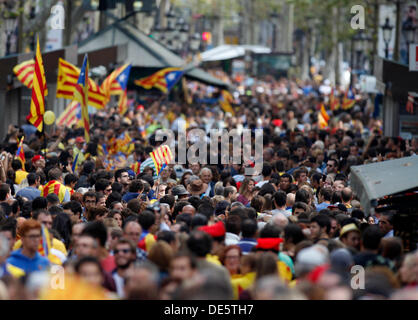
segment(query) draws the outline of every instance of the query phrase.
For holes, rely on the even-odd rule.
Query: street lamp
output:
[[[415,38],[415,33],[416,27],[413,22],[411,18],[407,18],[409,19],[404,23],[403,28],[405,35],[407,47],[407,62],[409,65],[409,45],[414,42]]]
[[[387,17],[385,21],[385,24],[381,26],[383,33],[383,39],[385,43],[385,58],[388,59],[389,57],[389,44],[391,40],[392,36],[392,31],[394,27],[390,24],[390,21],[388,17]]]

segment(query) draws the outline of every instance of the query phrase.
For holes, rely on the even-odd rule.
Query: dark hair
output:
[[[286,205],[287,196],[285,192],[280,190],[281,191],[278,191],[273,194],[273,198],[278,207],[282,207]]]
[[[121,194],[117,192],[113,192],[113,190],[108,196],[106,200],[106,207],[109,208],[110,208],[111,204],[115,202],[121,202],[122,198]]]
[[[197,214],[194,215],[191,220],[191,224],[190,225],[191,229],[195,229],[196,227],[203,226],[207,225],[208,221],[207,217],[205,215],[197,213]]]
[[[362,239],[363,245],[365,249],[374,250],[378,250],[380,245],[381,240],[383,236],[381,229],[376,225],[370,225],[363,231],[362,235]]]
[[[12,168],[15,171],[19,171],[17,170],[22,169],[22,164],[20,160],[18,159],[14,159],[11,164]]]
[[[120,194],[122,193],[123,189],[123,185],[118,182],[114,182],[114,184],[113,182],[111,186],[112,188],[112,192],[116,192]]]
[[[298,202],[303,202],[307,204],[309,204],[310,196],[309,192],[307,190],[303,189],[298,189],[295,196],[295,203]]]
[[[37,220],[40,214],[50,215],[52,214],[45,209],[39,209],[35,211],[34,211],[32,215],[32,218],[35,220]]]
[[[282,230],[277,225],[268,223],[261,229],[259,236],[261,238],[279,238]]]
[[[204,204],[200,204],[197,210],[197,212],[203,215],[209,220],[214,214],[215,209],[208,203],[202,203]]]
[[[32,202],[32,211],[35,211],[41,209],[46,209],[48,205],[48,202],[46,198],[44,197],[36,197]]]
[[[329,233],[331,226],[331,222],[329,217],[323,214],[319,214],[311,218],[310,222],[312,223],[315,222],[320,226],[320,228],[326,227],[326,233]]]
[[[39,175],[37,173],[33,172],[32,172],[27,175],[27,181],[29,186],[33,185],[35,184],[37,179],[39,179]]]
[[[9,184],[3,183],[0,186],[0,201],[5,201],[9,192],[10,192],[10,188]]]
[[[61,235],[62,241],[66,247],[67,248],[68,248],[71,240],[72,228],[71,220],[69,216],[67,214],[63,213],[59,213],[54,217],[52,225],[52,228],[56,230]]]
[[[142,181],[140,180],[134,180],[130,183],[129,188],[129,192],[137,193],[142,191],[144,189],[144,185]]]
[[[353,209],[351,213],[351,215],[353,218],[357,218],[357,219],[361,220],[365,218],[365,215],[363,211],[359,209]]]
[[[304,202],[295,202],[293,206],[292,207],[292,215],[294,215],[296,209],[303,209],[305,213],[308,213],[309,209],[308,205]]]
[[[330,188],[322,188],[320,191],[320,193],[324,198],[325,201],[330,201],[332,200],[333,190]]]
[[[9,218],[5,220],[5,222],[1,225],[0,226],[0,232],[5,231],[10,231],[12,235],[13,238],[16,238],[17,220],[14,218]]]
[[[138,221],[141,226],[143,230],[149,230],[149,229],[155,222],[156,218],[154,213],[149,210],[144,210],[143,212],[139,214],[138,219]]]
[[[168,204],[171,210],[174,206],[175,202],[175,197],[172,195],[167,195],[169,194],[165,195],[159,200],[160,204],[163,203]]]
[[[302,231],[302,229],[299,225],[295,224],[289,224],[285,227],[284,232],[284,236],[285,240],[289,241],[290,240],[293,244],[297,244],[302,241],[305,240],[305,236]]]
[[[271,175],[272,171],[272,167],[270,163],[266,162],[264,162],[263,165],[262,169],[262,173],[263,177],[266,177]]]
[[[226,220],[225,219],[225,224],[226,232],[229,232],[238,235],[241,231],[241,221],[242,221],[240,217],[236,215],[231,215],[233,216],[228,216]]]
[[[86,235],[90,236],[99,241],[101,247],[105,247],[107,239],[107,231],[105,225],[100,221],[94,221],[92,222],[88,222],[85,226],[82,232],[82,235]]]
[[[190,236],[187,241],[187,246],[192,253],[198,257],[202,258],[207,256],[206,255],[211,252],[212,244],[212,238],[206,233],[202,231],[196,230],[190,234]]]
[[[178,215],[177,215],[176,219],[176,223],[182,222],[186,224],[187,226],[187,228],[189,228],[191,227],[191,223],[192,217],[190,214],[186,213],[182,213]]]
[[[69,173],[65,176],[64,180],[64,184],[67,185],[68,185],[75,182],[75,184],[78,180],[77,176],[73,174]]]
[[[59,206],[55,205],[53,206],[51,206],[48,210],[49,213],[54,216],[61,213],[65,213],[63,212],[63,208]]]
[[[95,191],[97,192],[101,192],[105,191],[107,187],[111,184],[109,180],[105,179],[100,179],[96,181],[95,186]]]
[[[73,200],[63,204],[63,206],[62,206],[64,210],[68,210],[68,209],[72,211],[73,213],[81,215],[79,214],[81,214],[83,210],[81,204],[78,202]]]
[[[257,228],[258,228],[256,220],[252,219],[246,219],[242,222],[241,227],[242,237],[245,238],[254,238],[257,232]]]
[[[129,171],[125,168],[120,169],[116,170],[115,175],[115,180],[117,181],[118,178],[120,178],[123,172],[127,172]]]
[[[51,193],[46,196],[47,203],[52,204],[59,204],[59,199],[58,195],[55,194],[55,193]]]
[[[96,200],[97,203],[97,196],[96,192],[92,191],[89,191],[87,192],[83,195],[83,202],[85,202],[87,197],[94,197]]]
[[[273,185],[274,184],[268,183],[263,184],[263,185],[258,193],[258,195],[263,196],[267,194],[271,194],[273,195],[276,191],[276,190]]]
[[[387,218],[390,225],[393,225],[395,216],[396,215],[396,211],[392,210],[389,211],[383,212],[382,211],[381,215],[386,217]]]
[[[182,211],[183,207],[190,204],[189,202],[185,201],[180,201],[176,203],[174,207],[173,214],[173,219],[176,219],[178,214]]]
[[[157,234],[157,241],[164,241],[168,243],[169,244],[173,243],[176,240],[175,233],[176,232],[165,230],[161,231],[160,230]]]

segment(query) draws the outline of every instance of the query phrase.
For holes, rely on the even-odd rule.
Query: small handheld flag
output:
[[[83,123],[85,135],[85,139],[87,143],[90,141],[89,133],[90,127],[89,121],[88,106],[88,78],[89,66],[87,53],[84,58],[82,68],[77,83],[74,93],[74,100],[80,102],[81,106]]]
[[[170,148],[166,145],[162,145],[149,154],[150,155],[154,163],[154,165],[156,169],[157,174],[160,175],[161,171],[166,167],[166,165],[170,163],[174,158]]]
[[[23,135],[19,143],[18,148],[16,155],[16,158],[20,160],[22,164],[22,169],[25,170],[25,156],[23,148],[23,143],[24,137]]]
[[[77,167],[78,159],[80,152],[78,152],[73,162],[72,167],[72,172],[74,173],[76,171]]]

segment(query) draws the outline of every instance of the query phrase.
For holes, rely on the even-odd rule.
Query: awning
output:
[[[206,51],[201,54],[202,61],[206,62],[211,61],[219,61],[233,59],[245,56],[246,51],[250,51],[251,53],[260,54],[267,54],[271,53],[271,49],[267,47],[262,46],[250,45],[222,45]]]
[[[363,165],[351,167],[350,185],[359,197],[362,205],[366,213],[370,213],[370,209],[376,206],[379,198],[390,195],[413,189],[418,187],[418,156],[412,156],[403,158]]]

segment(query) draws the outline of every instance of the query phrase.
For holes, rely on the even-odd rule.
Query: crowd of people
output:
[[[326,82],[265,79],[244,79],[234,93],[234,113],[224,112],[217,103],[207,104],[220,93],[215,88],[194,82],[189,85],[192,104],[175,101],[144,101],[121,117],[112,105],[91,115],[90,142],[86,143],[83,127],[59,128],[41,134],[29,125],[11,126],[0,148],[0,299],[238,299],[242,300],[269,299],[418,299],[418,252],[404,252],[402,239],[394,236],[393,227],[394,211],[373,215],[363,210],[358,196],[350,186],[350,166],[414,155],[418,152],[417,139],[408,141],[382,135],[381,122],[373,117],[373,104],[367,95],[356,92],[357,104],[348,110],[329,110],[330,120],[327,128],[321,129],[317,123],[318,104],[329,104]],[[171,163],[158,173],[150,154],[161,142],[156,141],[155,132],[159,127],[176,131],[180,128],[202,128],[207,134],[212,129],[263,129],[263,165],[259,175],[247,176],[244,169],[252,164]],[[15,157],[22,135],[25,163]],[[353,266],[364,268],[364,272],[353,272]],[[122,137],[130,137],[128,142],[121,146]]]

